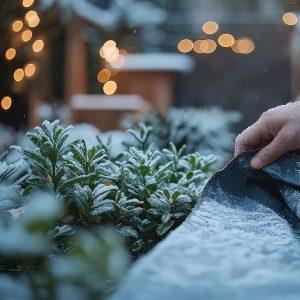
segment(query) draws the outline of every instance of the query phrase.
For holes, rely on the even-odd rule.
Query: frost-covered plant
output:
[[[122,244],[120,237],[110,230],[96,229],[92,232],[81,230],[75,233],[73,229],[67,225],[59,226],[59,218],[63,210],[62,203],[53,195],[42,193],[30,195],[30,200],[25,206],[25,212],[17,218],[8,213],[6,223],[0,222],[0,261],[1,271],[6,273],[0,276],[1,298],[19,300],[30,299],[47,299],[51,300],[78,299],[103,299],[108,291],[115,285],[124,272],[128,262],[127,255]],[[61,249],[62,240],[68,248]]]
[[[193,208],[199,197],[204,185],[213,172],[212,167],[215,162],[215,157],[211,155],[200,155],[199,153],[185,154],[185,146],[178,149],[172,142],[167,149],[159,149],[150,143],[152,128],[140,123],[138,130],[129,130],[129,134],[134,138],[134,146],[128,146],[128,150],[118,157],[112,156],[112,150],[109,142],[105,142],[99,137],[97,146],[88,146],[84,140],[68,142],[68,134],[70,127],[64,128],[56,121],[51,123],[47,121],[40,127],[35,128],[34,132],[27,134],[36,148],[28,148],[12,147],[22,154],[29,167],[29,176],[22,185],[24,197],[34,190],[41,190],[54,193],[63,204],[64,210],[60,217],[60,225],[70,225],[75,228],[82,227],[93,227],[101,224],[113,226],[126,237],[132,252],[139,254],[148,250],[169,232],[181,223]]]
[[[197,151],[203,154],[216,154],[220,163],[224,163],[229,157],[233,149],[235,135],[233,132],[233,126],[238,123],[241,117],[238,112],[228,111],[224,111],[220,108],[216,107],[210,108],[170,108],[167,112],[158,114],[150,113],[143,115],[138,121],[141,121],[154,129],[151,136],[152,142],[162,148],[166,147],[171,141],[179,148],[186,144],[186,151],[189,153]],[[137,120],[130,118],[126,118],[124,122],[125,127],[133,127]]]

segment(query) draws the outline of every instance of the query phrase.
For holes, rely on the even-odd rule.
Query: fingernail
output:
[[[256,156],[251,160],[251,167],[255,169],[261,169],[263,165],[263,164],[260,158]]]

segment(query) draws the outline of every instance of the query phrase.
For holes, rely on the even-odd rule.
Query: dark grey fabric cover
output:
[[[253,153],[240,155],[223,170],[215,175],[205,188],[201,200],[184,223],[144,257],[134,265],[124,283],[112,298],[114,300],[139,300],[170,299],[174,300],[197,299],[300,299],[300,244],[298,231],[300,224],[300,158],[295,154],[287,154],[273,164],[260,171],[252,170],[249,163]]]

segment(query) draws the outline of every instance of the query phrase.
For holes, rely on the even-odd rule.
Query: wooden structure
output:
[[[175,83],[177,76],[192,69],[193,65],[193,61],[189,56],[181,54],[165,53],[151,53],[147,54],[127,54],[125,57],[125,63],[118,74],[115,78],[118,85],[118,94],[136,94],[140,96],[151,103],[155,110],[161,111],[165,110],[174,104],[174,98]]]
[[[116,95],[112,96],[92,95],[77,95],[72,98],[70,102],[72,123],[89,123],[96,126],[103,131],[116,130],[121,129],[121,122],[124,116],[130,114],[136,114],[145,112],[151,109],[151,106],[140,97],[135,95]]]

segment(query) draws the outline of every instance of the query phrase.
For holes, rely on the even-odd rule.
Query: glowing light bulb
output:
[[[6,51],[5,55],[7,60],[12,60],[16,55],[16,50],[14,48],[10,48]]]
[[[18,20],[15,20],[12,24],[12,29],[14,32],[18,32],[21,31],[24,25],[22,21]]]
[[[228,33],[220,35],[218,39],[218,43],[223,47],[227,48],[232,46],[233,45],[235,41],[234,37],[230,34],[226,34]]]
[[[11,97],[8,96],[4,97],[1,101],[1,107],[5,110],[11,109],[10,108],[12,104],[12,100]]]
[[[39,39],[35,41],[32,46],[34,52],[38,53],[38,52],[42,51],[44,47],[44,43],[43,40]]]
[[[111,76],[111,72],[107,69],[104,69],[100,71],[99,72],[97,76],[97,78],[98,82],[102,83],[106,83],[108,80],[109,82],[109,80]]]
[[[207,21],[209,22],[204,23],[202,27],[203,32],[209,35],[211,35],[217,32],[219,28],[219,25],[215,22],[211,21]]]
[[[105,83],[103,87],[103,90],[106,95],[112,95],[116,92],[117,88],[117,85],[115,81],[109,81]]]
[[[28,30],[24,30],[21,36],[23,41],[26,42],[30,41],[32,37],[32,31],[27,29]]]
[[[290,12],[283,14],[282,19],[285,24],[289,26],[293,26],[297,24],[298,20],[297,16],[293,13]]]
[[[27,77],[31,77],[35,74],[36,70],[36,68],[34,64],[32,63],[30,63],[26,65],[24,69],[25,76]]]
[[[185,39],[181,40],[178,44],[178,50],[183,53],[187,53],[191,51],[192,50],[194,45],[192,41],[188,39]]]
[[[27,8],[33,5],[35,0],[23,0],[23,3],[22,3],[25,8]]]
[[[13,77],[14,75],[14,80],[18,82],[22,81],[24,77],[24,72],[21,68],[17,68],[19,69],[15,70],[14,74]]]

